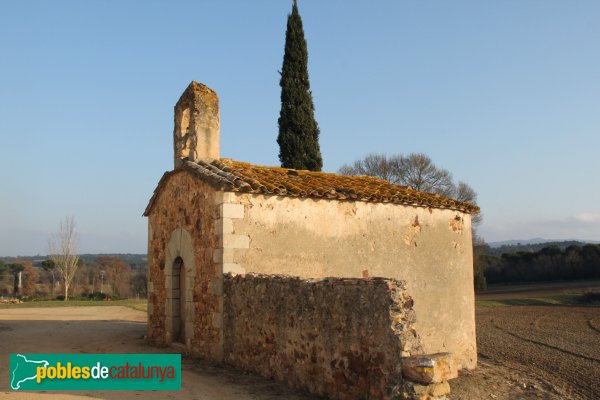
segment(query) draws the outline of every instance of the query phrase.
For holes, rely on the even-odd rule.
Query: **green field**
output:
[[[545,296],[507,299],[491,300],[476,300],[476,307],[514,306],[549,305],[565,305],[588,306],[600,306],[600,302],[596,299],[591,300],[584,294],[564,294],[560,295]]]
[[[584,305],[595,306],[599,306],[599,302],[585,302],[583,294],[563,294],[558,295],[531,297],[518,297],[507,299],[484,300],[480,299],[476,300],[476,307],[484,307],[538,305],[575,305],[580,306]],[[18,304],[14,304],[0,303],[0,309],[15,308],[79,307],[125,306],[137,310],[147,312],[147,299],[139,300],[133,299],[106,301],[80,300],[79,299],[66,301],[52,300],[28,301]]]
[[[126,299],[126,300],[101,301],[85,300],[68,300],[70,301],[51,300],[29,301],[18,304],[12,304],[0,303],[0,309],[13,308],[27,308],[50,307],[79,307],[102,306],[123,306],[145,312],[147,309],[147,300]]]

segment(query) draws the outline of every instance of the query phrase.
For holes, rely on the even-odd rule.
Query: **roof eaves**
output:
[[[194,162],[185,161],[181,167],[173,171],[166,172],[161,179],[143,215],[148,216],[162,189],[169,177],[178,172],[185,171],[208,184],[217,190],[279,196],[296,197],[306,197],[329,200],[389,203],[416,207],[446,209],[472,214],[477,214],[481,211],[478,206],[435,194],[417,191],[405,186],[397,186],[397,190],[385,196],[380,193],[362,193],[351,185],[337,188],[328,185],[325,180],[325,187],[307,190],[292,185],[288,188],[279,186],[265,182],[264,178],[253,176],[253,169],[266,169],[280,173],[283,168],[275,167],[262,167],[227,159],[219,159]],[[288,175],[303,175],[322,174],[326,176],[336,174],[316,173],[307,171],[287,170]],[[380,183],[380,179],[373,177],[359,177],[362,179],[367,178],[375,184]]]

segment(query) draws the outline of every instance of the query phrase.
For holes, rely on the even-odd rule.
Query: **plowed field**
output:
[[[476,316],[478,349],[480,356],[517,369],[528,376],[549,384],[557,399],[600,399],[600,307],[536,306],[511,306],[504,307],[478,308]]]

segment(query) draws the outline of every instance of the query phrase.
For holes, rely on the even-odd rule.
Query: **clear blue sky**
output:
[[[600,240],[600,23],[600,1],[394,1],[365,2],[299,0],[309,51],[309,69],[326,171],[335,172],[342,165],[372,152],[399,153],[422,152],[477,190],[485,221],[479,231],[489,241],[537,237]],[[0,255],[46,254],[48,236],[57,230],[60,217],[74,215],[78,224],[82,252],[146,252],[146,221],[141,215],[162,173],[172,168],[173,104],[191,80],[202,82],[219,92],[221,104],[221,156],[266,165],[278,165],[276,137],[280,90],[278,86],[289,1],[196,1],[4,1],[0,15]]]

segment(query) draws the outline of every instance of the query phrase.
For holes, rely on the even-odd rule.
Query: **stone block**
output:
[[[241,274],[245,274],[245,270],[240,264],[234,263],[224,263],[223,266],[223,273]]]
[[[186,344],[188,349],[191,348],[191,340],[194,336],[194,333],[193,324],[189,323],[186,320],[185,329],[185,334]]]
[[[447,380],[458,377],[458,371],[452,360],[451,353],[438,353],[436,354],[414,356],[402,359],[402,374],[407,380],[426,384],[433,383],[440,383]]]
[[[223,200],[223,196],[224,192],[219,191],[215,191],[214,193],[213,191],[213,202],[214,204],[219,205],[224,202]]]
[[[211,345],[210,350],[210,357],[213,361],[218,362],[222,362],[223,358],[223,347],[222,343],[217,344]]]
[[[213,262],[218,263],[232,263],[234,258],[234,254],[233,249],[216,249],[213,253]]]
[[[440,397],[450,393],[451,389],[449,383],[446,381],[442,382],[428,385],[428,390],[430,395],[436,397]]]
[[[223,249],[223,255],[222,262],[225,263],[233,263],[234,261],[234,250],[232,249]]]
[[[215,232],[217,235],[228,234],[232,234],[233,232],[233,222],[231,218],[220,218],[215,221]]]
[[[213,250],[213,262],[218,263],[224,262],[222,261],[223,255],[223,250],[221,249],[217,249]]]
[[[426,385],[410,382],[406,382],[403,387],[402,399],[407,400],[439,400],[446,399],[445,395],[450,393],[450,387],[447,381],[444,382]]]
[[[223,296],[218,296],[217,299],[217,304],[218,302],[217,309],[218,310],[217,312],[222,314],[223,312]]]
[[[213,327],[220,329],[222,328],[223,321],[223,317],[221,313],[212,312],[212,323]]]
[[[235,218],[237,219],[244,218],[244,206],[240,204],[235,204],[225,203],[220,205],[220,218]]]
[[[214,199],[213,197],[214,204],[221,205],[219,204],[226,203],[233,203],[236,201],[235,197],[235,193],[231,192],[226,192],[216,191],[214,194]]]
[[[250,242],[250,238],[246,235],[224,235],[223,240],[223,249],[245,249],[249,248]]]
[[[222,195],[222,199],[223,203],[234,203],[236,200],[236,194],[232,192],[223,192]]]
[[[222,223],[222,234],[232,234],[234,230],[232,218],[223,218]]]
[[[213,278],[212,281],[212,291],[214,295],[218,296],[222,295],[223,291],[223,285],[222,278],[220,277],[216,278]]]

